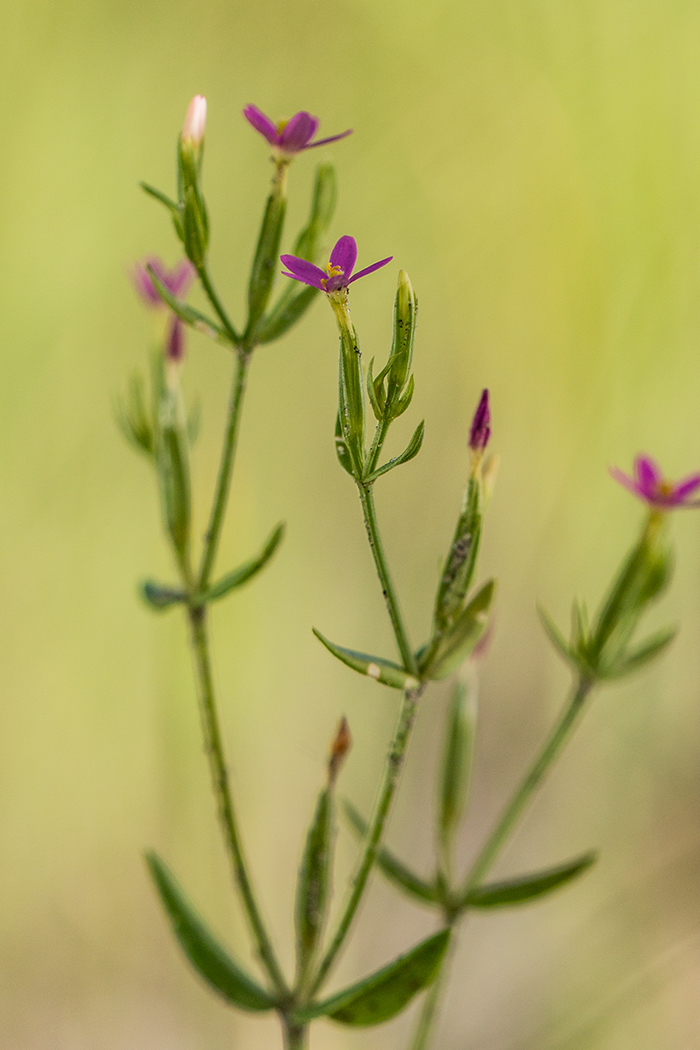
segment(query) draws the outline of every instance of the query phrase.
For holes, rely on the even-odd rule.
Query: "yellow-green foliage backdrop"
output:
[[[425,416],[427,437],[420,458],[382,483],[377,502],[413,636],[425,631],[438,562],[450,537],[466,472],[466,427],[482,386],[493,391],[493,445],[503,458],[481,566],[501,578],[496,633],[481,689],[482,726],[474,810],[461,845],[464,862],[544,733],[567,684],[535,618],[538,599],[563,623],[574,593],[595,602],[638,525],[642,508],[606,474],[642,449],[656,454],[673,478],[700,466],[700,9],[686,0],[351,0],[340,5],[307,0],[138,0],[6,0],[0,18],[3,133],[0,157],[0,474],[0,1044],[10,1050],[262,1050],[279,1046],[275,1022],[234,1015],[195,980],[176,952],[145,875],[140,851],[156,846],[241,957],[250,959],[242,920],[231,900],[202,755],[184,630],[177,614],[154,618],[136,600],[137,580],[169,573],[148,466],[125,447],[113,424],[113,400],[145,355],[151,325],[126,276],[132,260],[154,251],[174,263],[177,248],[166,214],[136,188],[139,179],[172,188],[174,142],[191,95],[209,98],[205,180],[212,220],[212,265],[223,295],[240,318],[245,277],[270,172],[264,144],[239,115],[249,101],[276,116],[308,108],[328,135],[353,125],[353,137],[320,152],[337,162],[341,191],[333,233],[356,236],[362,265],[392,253],[396,262],[353,289],[353,311],[366,356],[385,357],[397,266],[408,269],[421,301],[414,402],[396,440]],[[652,672],[601,696],[498,868],[505,875],[600,846],[601,862],[581,883],[536,907],[470,920],[461,942],[438,1046],[453,1050],[690,1050],[700,1042],[697,990],[700,960],[700,519],[685,511],[675,517],[678,576],[656,619],[682,621],[680,639]],[[394,716],[396,696],[337,665],[310,635],[313,624],[341,643],[392,653],[392,644],[351,484],[332,452],[337,344],[332,316],[321,300],[288,339],[262,351],[254,364],[221,569],[248,557],[279,518],[288,521],[288,540],[263,578],[214,611],[215,647],[228,744],[251,863],[286,962],[293,954],[289,919],[299,848],[334,724],[346,712],[356,741],[342,789],[368,809]],[[389,839],[427,871],[431,782],[445,694],[426,696]],[[365,973],[430,930],[432,920],[376,881],[335,980]],[[230,367],[226,351],[193,336],[185,383],[205,412],[195,463],[197,492],[210,495]],[[403,1047],[409,1016],[374,1032],[354,1032],[319,1023],[313,1049]],[[309,153],[292,167],[290,233],[302,221],[316,158]],[[343,830],[339,861],[345,878],[356,848]]]

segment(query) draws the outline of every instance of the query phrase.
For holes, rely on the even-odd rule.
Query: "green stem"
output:
[[[241,340],[232,323],[215,289],[207,271],[203,264],[197,271],[203,288],[211,304],[219,318],[229,339],[233,346],[238,346]]]
[[[365,470],[365,476],[371,474],[376,468],[381,451],[388,432],[391,420],[384,418],[382,421],[377,423],[373,440],[367,458]]]
[[[250,359],[250,352],[240,350],[237,355],[237,362],[229,406],[227,426],[217,482],[216,493],[206,534],[198,583],[199,591],[206,590],[214,563],[226,508],[236,447],[242,403],[246,387],[247,371]]]
[[[529,800],[568,739],[584,707],[584,703],[594,684],[592,679],[580,676],[570,699],[534,762],[510,801],[477,858],[459,895],[462,902],[471,890],[478,886],[495,861],[501,849]]]
[[[446,953],[437,974],[426,995],[414,1030],[409,1050],[426,1050],[434,1031],[438,1013],[438,1006],[446,988],[449,966],[449,960],[453,953],[454,947],[454,933],[453,933]],[[453,929],[458,917],[454,916],[447,921],[447,927]]]
[[[189,606],[189,617],[192,642],[199,686],[199,698],[205,745],[221,824],[232,865],[235,880],[239,888],[247,918],[261,959],[277,992],[282,996],[289,992],[278,964],[258,907],[249,877],[237,826],[216,705],[206,626],[206,608],[202,606]]]
[[[419,672],[400,609],[398,600],[388,567],[379,531],[372,487],[358,483],[359,491],[367,534],[389,614],[404,668],[408,672],[418,677]]]
[[[282,1021],[284,1040],[284,1050],[306,1050],[307,1044],[307,1040],[308,1026],[296,1024],[284,1017]]]
[[[363,854],[354,877],[350,896],[332,941],[320,966],[309,996],[317,991],[334,962],[352,922],[358,907],[379,848],[385,823],[398,782],[419,700],[426,685],[422,684],[416,688],[405,691],[394,736],[388,752],[381,785],[365,842]]]

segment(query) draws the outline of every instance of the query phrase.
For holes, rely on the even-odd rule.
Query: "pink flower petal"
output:
[[[277,141],[277,131],[276,126],[269,117],[268,117],[254,105],[249,105],[242,111],[244,116],[253,127],[261,134],[262,134],[271,145],[275,145]]]
[[[312,148],[328,144],[344,138],[351,134],[353,129],[347,129],[345,132],[319,140],[314,142],[310,142],[304,147],[305,149]]]
[[[357,247],[355,239],[351,236],[345,235],[338,240],[332,250],[330,258],[330,263],[331,267],[339,267],[344,277],[343,284],[349,283],[348,279],[353,271],[357,256]]]
[[[351,283],[364,276],[384,266],[392,261],[393,257],[388,257],[365,268],[352,276],[352,277],[348,283]]]

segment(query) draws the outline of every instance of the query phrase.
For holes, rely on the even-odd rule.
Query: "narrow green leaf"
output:
[[[447,947],[450,934],[449,930],[444,930],[419,944],[409,952],[367,978],[324,1001],[299,1012],[299,1019],[303,1021],[320,1016],[326,1016],[340,1023],[355,1026],[372,1026],[388,1021],[402,1011],[414,995],[429,985],[435,977]]]
[[[148,853],[145,858],[176,938],[191,964],[212,987],[217,992],[229,1002],[243,1009],[253,1011],[266,1011],[275,1007],[275,1000],[249,976],[237,964],[212,935],[185,896],[167,867],[155,853]]]
[[[416,688],[419,684],[418,680],[398,665],[387,660],[338,646],[326,639],[317,629],[313,628],[313,632],[326,648],[343,663],[360,673],[392,687],[399,689],[407,689]]]
[[[455,830],[466,804],[471,774],[475,739],[476,705],[465,681],[458,680],[453,688],[447,722],[439,785],[438,818],[441,844],[445,856],[449,855]]]
[[[408,381],[405,392],[402,396],[396,403],[395,407],[392,414],[394,419],[396,419],[406,411],[410,404],[413,397],[415,384],[413,375],[411,375]]]
[[[537,610],[542,625],[553,646],[567,662],[576,664],[576,661],[566,641],[551,617],[543,607],[538,605]]]
[[[634,649],[625,653],[603,676],[608,679],[620,678],[632,673],[645,665],[661,654],[674,639],[678,631],[678,627],[669,627],[658,632]]]
[[[417,455],[421,448],[424,436],[424,421],[421,421],[415,431],[406,449],[399,455],[393,458],[370,474],[365,480],[367,482],[373,482],[386,473],[396,467],[409,461]]]
[[[187,596],[185,592],[179,589],[158,584],[152,581],[145,581],[140,588],[140,593],[143,600],[152,608],[158,611],[164,611],[175,604],[181,603],[187,600]]]
[[[155,447],[154,429],[146,407],[145,391],[143,378],[136,373],[130,380],[128,392],[125,398],[118,398],[115,407],[115,415],[117,423],[127,440],[139,450],[149,456],[153,454]]]
[[[383,418],[383,409],[378,398],[378,392],[381,388],[380,381],[376,386],[373,374],[374,357],[368,364],[366,383],[367,390],[371,406],[376,419],[381,422]]]
[[[228,336],[218,325],[199,311],[178,299],[165,287],[151,266],[147,265],[148,271],[155,288],[162,299],[177,317],[196,330],[221,343],[230,343]]]
[[[450,629],[438,638],[437,646],[429,645],[426,650],[427,661],[425,666],[419,665],[423,673],[433,680],[442,680],[454,672],[469,655],[485,631],[495,591],[495,580],[490,580],[481,588]]]
[[[145,182],[140,182],[141,188],[149,195],[164,205],[173,213],[179,216],[179,209],[178,204],[163,193]]]
[[[320,793],[313,820],[308,833],[297,886],[295,915],[298,974],[304,975],[313,956],[325,923],[330,895],[330,873],[333,838],[333,791],[329,786]]]
[[[245,562],[236,569],[226,575],[211,587],[200,597],[203,602],[213,601],[222,598],[232,590],[246,583],[262,569],[272,557],[283,538],[286,526],[281,522],[272,532],[259,554]]]
[[[191,521],[191,499],[188,445],[178,392],[167,389],[162,392],[159,409],[159,426],[156,459],[161,495],[161,500],[166,527],[180,556],[186,558],[189,549]]]
[[[255,330],[267,307],[278,265],[280,244],[286,211],[286,198],[275,185],[267,201],[255,254],[251,269],[248,293],[248,318],[246,326],[246,338],[255,339]]]
[[[311,287],[305,287],[302,291],[285,297],[284,301],[279,302],[267,317],[263,321],[256,333],[255,339],[258,344],[268,343],[279,338],[301,318],[319,293],[318,289]],[[289,279],[290,284],[294,283]]]
[[[547,894],[571,881],[582,874],[594,864],[597,858],[597,853],[592,851],[575,860],[538,873],[529,874],[513,879],[485,885],[472,890],[464,899],[464,906],[480,908],[503,907],[527,903]]]
[[[400,861],[386,848],[381,848],[377,854],[375,862],[387,879],[410,895],[425,902],[438,903],[441,899],[436,887],[428,883],[414,873]],[[343,806],[345,814],[350,824],[360,837],[365,837],[368,829],[368,824],[349,801],[344,800]]]

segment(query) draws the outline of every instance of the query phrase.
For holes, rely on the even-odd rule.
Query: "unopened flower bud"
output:
[[[167,361],[173,364],[178,364],[184,359],[185,347],[185,341],[183,325],[179,318],[173,317],[170,324],[165,344],[165,356]]]
[[[206,122],[207,105],[205,97],[201,95],[195,95],[190,102],[182,129],[181,140],[195,148],[200,147],[204,137]]]
[[[483,453],[488,443],[490,436],[490,417],[489,394],[488,389],[484,389],[475,413],[473,419],[470,431],[469,447],[472,452],[479,454]]]
[[[347,719],[343,716],[340,722],[334,739],[331,748],[328,765],[329,783],[332,785],[335,781],[346,756],[352,745],[352,740]]]

